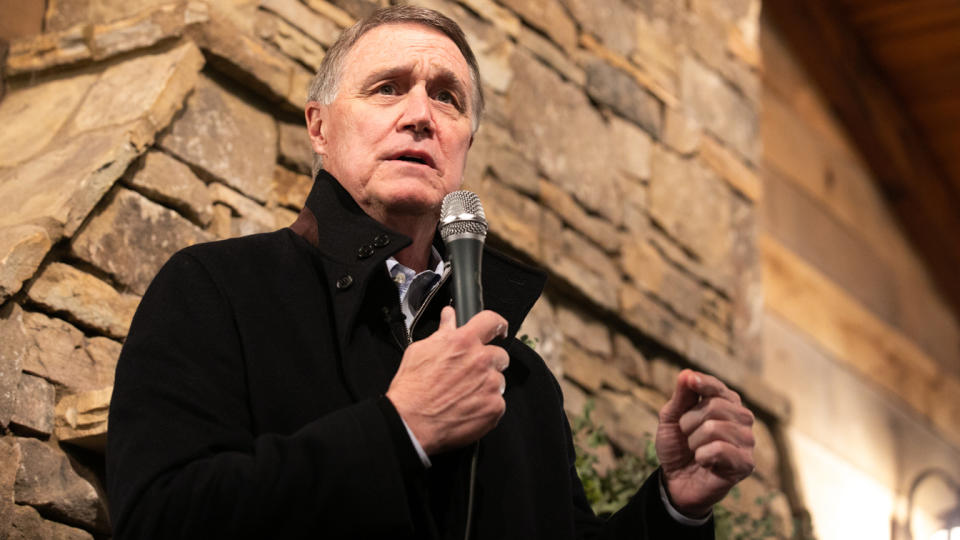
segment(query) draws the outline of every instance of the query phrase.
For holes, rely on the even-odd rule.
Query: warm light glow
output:
[[[935,532],[930,536],[930,540],[950,540],[950,533],[946,529],[942,529]]]
[[[960,526],[956,527],[953,527],[950,531],[950,540],[960,540]]]

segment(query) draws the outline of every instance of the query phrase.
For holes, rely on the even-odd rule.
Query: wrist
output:
[[[668,507],[678,513],[681,517],[691,521],[704,521],[710,517],[712,513],[713,505],[692,505],[677,501],[671,493],[670,486],[670,482],[662,468],[660,471],[660,485],[661,495]]]

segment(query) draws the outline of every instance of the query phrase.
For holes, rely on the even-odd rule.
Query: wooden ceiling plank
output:
[[[938,285],[956,313],[960,314],[960,281],[955,278],[960,264],[960,244],[955,239],[960,237],[960,196],[918,131],[905,109],[862,46],[844,15],[841,6],[828,0],[770,0],[764,4],[801,61],[820,86],[863,155],[880,187],[887,195],[892,207],[933,274]],[[943,239],[954,239],[951,244]]]

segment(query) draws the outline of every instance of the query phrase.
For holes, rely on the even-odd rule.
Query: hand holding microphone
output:
[[[428,455],[466,445],[477,440],[495,427],[506,409],[502,394],[505,382],[502,372],[509,365],[509,357],[503,348],[489,344],[493,339],[507,336],[507,321],[495,312],[482,310],[482,296],[480,288],[480,260],[487,227],[479,201],[474,194],[467,192],[453,192],[444,199],[440,229],[452,264],[455,311],[449,306],[443,309],[438,330],[427,338],[413,343],[406,349],[400,366],[386,394]]]

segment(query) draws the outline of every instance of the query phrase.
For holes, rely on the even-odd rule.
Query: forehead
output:
[[[361,36],[345,58],[343,77],[349,79],[365,75],[378,70],[395,68],[399,66],[408,66],[412,69],[443,69],[453,72],[465,87],[469,87],[469,68],[461,52],[450,38],[436,29],[413,23],[392,23],[376,27]]]

